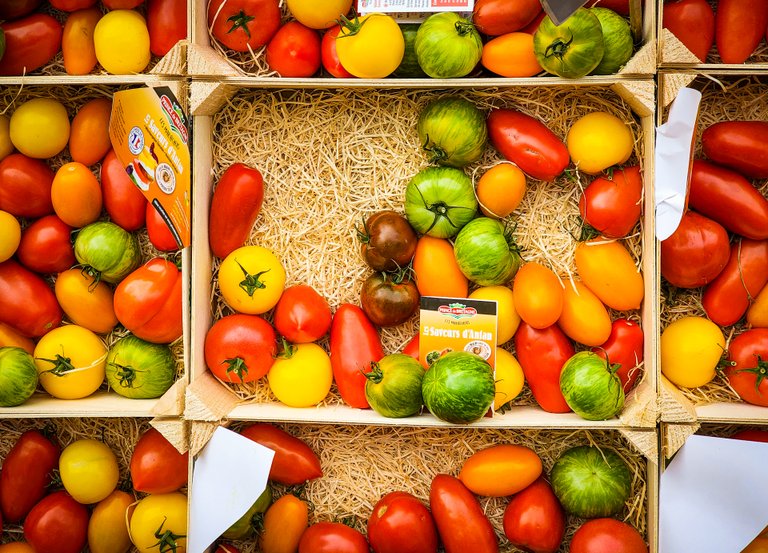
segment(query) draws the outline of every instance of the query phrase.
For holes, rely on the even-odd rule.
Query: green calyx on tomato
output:
[[[249,39],[251,38],[251,33],[247,23],[255,19],[255,16],[246,14],[242,8],[239,12],[226,19],[233,24],[227,32],[232,33],[241,28]]]
[[[158,547],[160,553],[171,552],[176,552],[178,547],[177,540],[188,537],[185,535],[175,534],[170,530],[162,530],[167,520],[165,516],[160,526],[155,532],[154,535],[158,540],[151,548]]]
[[[764,360],[760,354],[756,354],[756,366],[749,368],[745,368],[734,371],[736,374],[745,373],[752,374],[756,376],[755,385],[755,389],[759,391],[759,388],[765,378],[768,377],[768,361]],[[722,369],[722,365],[731,366],[735,365],[735,362],[722,360],[724,361],[717,367]]]
[[[351,20],[342,14],[336,24],[338,24],[344,32],[339,34],[336,39],[340,39],[353,36],[360,32],[367,20],[365,18],[361,21],[357,13],[353,11],[354,15],[352,20]]]
[[[271,270],[267,269],[254,274],[249,273],[236,259],[235,262],[241,269],[244,275],[244,279],[239,284],[239,286],[247,295],[252,297],[257,290],[266,288],[266,284],[260,280],[260,277]]]
[[[52,364],[54,367],[42,372],[49,373],[57,377],[61,377],[76,369],[72,363],[71,358],[56,354],[55,359],[41,358],[34,358],[37,360],[44,361]]]
[[[580,78],[592,72],[600,63],[604,54],[604,39],[600,20],[586,8],[580,8],[560,26],[555,25],[549,17],[545,17],[534,36],[534,49],[536,57],[541,65],[547,72],[566,78]]]

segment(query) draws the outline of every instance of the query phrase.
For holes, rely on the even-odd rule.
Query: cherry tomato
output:
[[[24,229],[16,254],[20,262],[29,269],[38,273],[57,273],[67,270],[76,263],[71,236],[72,228],[55,215],[48,215],[37,220]]]
[[[485,515],[478,501],[469,489],[458,479],[452,476],[444,474],[438,474],[433,479],[430,490],[430,506],[437,526],[438,532],[446,553],[465,553],[469,551],[476,553],[498,553],[498,542],[493,527]]]
[[[61,49],[63,29],[61,24],[52,16],[40,13],[36,13],[23,18],[9,22],[1,23],[0,28],[4,34],[6,46],[4,55],[0,60],[0,75],[19,75],[28,74],[49,63]]]
[[[8,324],[25,336],[34,338],[42,336],[52,329],[60,325],[62,317],[62,312],[52,290],[41,277],[26,269],[15,261],[8,260],[0,264],[0,321]]]
[[[284,431],[270,424],[264,423],[256,423],[241,429],[240,434],[274,451],[275,454],[269,476],[269,480],[286,485],[296,485],[321,477],[323,473],[321,468],[319,459],[307,444]]]
[[[266,60],[271,70],[278,72],[283,77],[312,77],[321,67],[321,41],[317,32],[296,21],[290,21],[282,26],[273,37],[266,47]]]
[[[639,533],[631,526],[623,522],[609,518],[600,518],[587,521],[578,529],[571,540],[570,553],[648,553],[648,548]]]
[[[763,328],[748,330],[740,334],[730,342],[728,349],[728,360],[731,364],[725,369],[725,374],[731,386],[744,401],[755,405],[768,406],[768,357],[768,329]]]
[[[18,217],[40,217],[53,213],[53,205],[51,199],[51,187],[55,174],[44,161],[31,158],[19,153],[15,153],[7,156],[0,161],[0,208]]]
[[[302,343],[315,342],[324,336],[330,329],[332,318],[330,308],[327,301],[311,287],[307,285],[295,285],[285,289],[275,309],[273,318],[275,327],[278,333],[292,343]]]
[[[382,272],[373,274],[364,281],[361,292],[361,306],[371,322],[378,326],[396,326],[408,320],[418,310],[420,297],[416,284],[408,278],[401,279],[400,275],[394,275]]]
[[[58,491],[47,496],[34,506],[25,519],[23,527],[25,538],[37,553],[78,553],[86,546],[89,515],[87,508],[76,501],[64,491]]]
[[[533,21],[542,11],[541,3],[537,0],[523,0],[513,3],[503,0],[478,0],[474,6],[472,20],[478,31],[490,36],[497,36],[521,30]]]
[[[79,162],[86,166],[91,166],[102,160],[111,148],[109,133],[109,125],[112,107],[112,101],[108,98],[96,98],[89,101],[80,108],[71,123],[69,146],[70,154],[73,161]]]
[[[216,321],[206,335],[204,348],[206,364],[213,374],[222,381],[240,384],[255,381],[267,374],[274,361],[274,357],[277,353],[277,336],[271,325],[259,316],[243,314],[232,314]]]
[[[60,219],[65,223],[73,227],[80,228],[97,220],[101,213],[103,203],[100,184],[96,178],[86,166],[78,162],[70,162],[59,168],[52,183],[51,194],[54,210]]]
[[[512,288],[515,308],[521,319],[534,328],[541,329],[548,327],[556,323],[562,313],[563,303],[563,286],[555,274],[548,268],[534,262],[524,263],[515,276]]]
[[[715,32],[715,14],[710,4],[705,0],[680,0],[672,2],[663,2],[663,27],[672,32],[701,62],[705,61],[714,42]]]
[[[5,20],[17,19],[29,14],[38,8],[42,2],[42,0],[7,0],[0,5],[0,19]]]
[[[723,121],[714,124],[705,129],[702,135],[702,145],[705,155],[713,161],[719,164],[724,165],[750,178],[768,178],[768,156],[765,151],[760,145],[768,141],[768,121],[739,121]]]
[[[396,491],[385,495],[375,504],[368,522],[368,538],[374,553],[437,553],[437,532],[434,521],[428,509],[414,496],[409,493]]]
[[[67,18],[64,26],[62,38],[62,51],[65,70],[68,75],[85,75],[90,73],[95,67],[98,62],[96,56],[93,35],[97,24],[102,15],[100,8],[94,7],[76,11],[70,14]],[[74,156],[73,160],[78,161]]]
[[[661,274],[672,285],[685,288],[694,288],[702,286],[715,279],[725,267],[728,261],[729,246],[727,232],[720,224],[695,212],[689,211],[684,214],[678,227],[672,235],[661,243]]]
[[[100,177],[102,186],[103,198],[103,204],[111,220],[125,230],[130,232],[140,229],[145,223],[147,199],[130,178],[112,148],[102,160]]]
[[[631,390],[642,372],[639,366],[643,361],[644,351],[644,334],[642,329],[637,323],[621,318],[615,320],[612,324],[609,338],[600,346],[591,349],[602,358],[606,358],[611,365],[620,365],[616,373],[620,378],[625,394]]]
[[[571,339],[578,343],[590,346],[599,346],[607,340],[611,331],[611,321],[609,313],[599,298],[580,281],[576,280],[570,282],[566,281],[563,293],[563,309],[557,323],[561,330]]]
[[[626,248],[621,242],[613,241],[606,242],[602,237],[581,243],[576,247],[574,257],[577,270],[584,284],[608,307],[620,311],[639,309],[644,296],[644,283],[642,273],[636,268],[634,259]]]
[[[768,4],[760,0],[719,0],[715,16],[715,40],[722,62],[728,64],[741,64],[751,56],[765,34],[768,26]]]
[[[145,220],[148,236],[153,245],[157,250],[166,252],[177,251],[179,247],[174,236],[163,217],[152,203],[147,202],[145,209]]]
[[[418,290],[421,296],[438,296],[464,298],[468,296],[468,280],[458,267],[451,242],[447,240],[425,235],[419,238],[413,260],[413,269]]]
[[[336,24],[328,29],[323,35],[321,42],[321,62],[324,69],[332,76],[338,78],[353,78],[355,77],[344,68],[338,58],[336,47],[336,40],[341,30],[340,25]]]
[[[208,7],[208,25],[215,39],[228,48],[236,51],[245,52],[257,49],[268,43],[281,26],[281,13],[278,0],[213,0]]]
[[[263,178],[259,170],[240,163],[234,163],[225,170],[214,189],[209,218],[209,244],[214,255],[223,259],[236,249],[244,245],[248,238],[252,227],[260,211],[264,194]]]
[[[542,461],[534,451],[527,447],[511,444],[504,444],[490,447],[475,453],[466,460],[459,474],[459,478],[469,490],[477,495],[495,497],[502,497],[511,495],[519,492],[531,484],[542,474]]]
[[[261,536],[261,552],[266,553],[293,553],[297,551],[300,539],[308,524],[308,507],[307,503],[290,494],[286,494],[274,502],[265,513],[263,521],[263,530]]]
[[[542,409],[548,412],[563,413],[571,411],[562,394],[559,382],[561,369],[567,360],[574,355],[575,351],[573,345],[559,327],[555,325],[539,330],[535,329],[522,321],[515,335],[515,349],[519,362],[523,369],[526,380],[536,401]]]
[[[514,496],[505,509],[503,521],[504,534],[514,546],[539,553],[554,553],[558,551],[562,542],[565,530],[565,514],[562,507],[547,481],[541,476],[537,480]]]
[[[187,37],[187,0],[148,0],[147,7],[147,22],[150,38],[150,49],[153,54],[161,57],[167,54],[177,42]]]
[[[369,553],[369,546],[367,540],[359,531],[340,523],[328,522],[321,522],[312,525],[304,531],[299,542],[298,553]]]
[[[609,238],[622,238],[630,234],[640,218],[642,206],[643,182],[639,166],[632,166],[616,171],[609,177],[600,177],[591,182],[584,190],[579,203],[579,209],[582,219],[599,233]]]
[[[113,291],[105,282],[98,281],[92,276],[78,268],[74,268],[59,273],[56,279],[54,290],[57,300],[69,319],[77,325],[82,326],[98,334],[106,334],[112,331],[118,322],[113,305]]]
[[[180,453],[156,428],[150,428],[140,437],[135,446],[130,461],[130,470],[131,480],[134,490],[151,494],[175,492],[187,483],[188,467],[188,453]]]

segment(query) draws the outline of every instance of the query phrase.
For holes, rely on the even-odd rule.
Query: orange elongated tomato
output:
[[[533,328],[542,329],[556,323],[560,317],[563,306],[563,287],[555,274],[548,268],[538,263],[530,262],[522,266],[515,277],[513,284],[513,295],[515,307],[521,319]]]
[[[475,453],[465,462],[458,477],[470,491],[480,496],[501,497],[511,495],[521,491],[535,481],[542,474],[542,461],[534,451],[527,447],[513,444],[504,444],[490,447]]]
[[[490,71],[504,77],[532,77],[544,71],[534,54],[533,35],[522,32],[512,32],[492,39],[483,46],[481,64]]]
[[[51,188],[51,197],[55,213],[63,222],[72,227],[79,228],[96,221],[100,216],[102,208],[102,194],[100,184],[88,167],[78,162],[71,162],[62,166],[55,175]]]
[[[69,148],[73,161],[79,162],[86,166],[91,166],[102,160],[111,149],[111,144],[109,136],[109,124],[112,106],[111,98],[95,98],[82,106],[76,114],[71,124]]]
[[[606,342],[610,335],[612,325],[610,315],[601,301],[585,284],[577,280],[572,283],[565,283],[563,310],[557,324],[568,337],[579,343],[590,346],[599,346]]]
[[[59,273],[56,280],[54,289],[57,300],[69,319],[76,324],[84,327],[98,334],[108,334],[118,323],[113,307],[113,294],[111,288],[104,282],[96,282],[94,278],[76,267]]]
[[[32,356],[34,352],[34,342],[20,333],[8,324],[0,322],[0,347],[18,347],[23,349]]]
[[[96,67],[97,61],[93,36],[96,25],[103,14],[96,6],[88,9],[77,10],[69,14],[65,23],[62,38],[62,51],[65,70],[68,75],[87,75]]]
[[[416,283],[421,296],[440,296],[465,298],[468,294],[468,280],[460,270],[456,261],[452,244],[447,240],[424,235],[418,241],[413,260],[413,267],[416,277]]]
[[[271,505],[264,515],[261,549],[265,553],[295,553],[298,548],[298,544],[304,531],[308,525],[308,507],[306,503],[293,495],[288,494],[281,497]]]
[[[619,241],[607,241],[603,238],[597,238],[578,244],[575,253],[575,262],[578,273],[584,283],[606,306],[619,311],[638,309],[642,302],[644,295],[643,274],[636,268],[634,260],[628,250]]]

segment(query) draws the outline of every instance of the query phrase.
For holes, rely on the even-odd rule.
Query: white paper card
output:
[[[670,109],[667,122],[657,128],[655,159],[655,191],[656,235],[659,240],[664,240],[674,233],[680,222],[684,213],[693,140],[701,95],[699,91],[689,88],[682,88]]]
[[[269,473],[274,455],[274,451],[223,427],[218,427],[195,463],[192,482],[188,542],[188,553],[203,553],[221,534],[246,513],[266,487]]]
[[[474,0],[359,0],[358,5],[359,13],[364,14],[377,12],[390,13],[397,13],[410,12],[414,13],[425,12],[445,12],[449,11],[460,12],[472,12],[474,5]]]
[[[760,533],[768,520],[768,479],[762,477],[768,457],[768,444],[734,439],[694,436],[689,437],[662,475],[660,482],[660,518],[659,551],[663,553],[735,553],[740,551]]]

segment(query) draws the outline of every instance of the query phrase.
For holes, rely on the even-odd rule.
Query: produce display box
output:
[[[662,71],[659,76],[658,125],[666,120],[669,106],[681,88],[687,86],[701,90],[703,95],[699,111],[698,125],[694,145],[694,158],[703,158],[701,147],[701,134],[706,127],[719,121],[736,120],[768,120],[768,109],[763,101],[768,90],[768,80],[762,76],[756,76],[754,71],[743,69],[735,72],[724,72]],[[659,389],[661,404],[661,421],[669,423],[722,423],[743,424],[768,422],[768,408],[743,402],[724,377],[719,373],[713,381],[703,387],[686,389],[677,387],[659,373]],[[686,290],[670,286],[665,280],[660,288],[660,333],[672,322],[686,315],[706,316],[701,303],[702,288]],[[747,328],[743,317],[737,324],[723,329],[726,341]],[[765,182],[760,180],[753,181],[764,196],[768,193]]]
[[[44,392],[40,386],[31,398],[21,405],[14,407],[0,407],[0,418],[22,419],[27,418],[66,417],[180,417],[184,410],[184,391],[188,381],[189,351],[189,301],[182,301],[184,335],[170,345],[177,362],[177,380],[164,395],[156,399],[133,399],[124,397],[108,390],[106,380],[99,390],[85,398],[72,400],[56,399]],[[86,101],[100,97],[111,97],[117,91],[136,87],[130,84],[93,84],[84,86],[62,85],[18,84],[14,86],[4,86],[0,95],[0,110],[10,116],[16,108],[26,101],[35,98],[52,98],[62,103],[71,118]],[[157,251],[148,239],[146,228],[142,227],[137,233],[142,255],[142,264],[159,255],[175,260],[180,259],[183,283],[182,298],[189,298],[189,284],[191,261],[191,248],[165,253]],[[167,86],[172,90],[186,110],[187,84],[182,80],[163,80],[143,77],[142,84],[148,86]],[[66,147],[59,155],[45,161],[54,171],[71,160]],[[106,344],[110,345],[127,333],[119,324],[110,334],[102,337]],[[90,167],[98,179],[100,163]],[[48,275],[46,279],[52,287],[54,280],[54,275]],[[22,219],[21,224],[23,229],[30,221]],[[106,213],[102,212],[101,220],[107,219]],[[69,319],[65,316],[62,324],[68,323]]]
[[[216,43],[209,32],[207,20],[208,0],[191,0],[191,42],[188,48],[188,75],[196,77],[221,78],[245,86],[254,81],[269,86],[291,87],[298,86],[318,87],[333,86],[354,87],[358,86],[395,87],[407,86],[422,87],[449,86],[505,86],[511,82],[517,82],[525,79],[511,79],[492,76],[449,79],[415,78],[402,79],[392,77],[384,79],[338,79],[326,74],[320,77],[302,78],[283,78],[269,68],[266,62],[263,47],[254,52],[239,53],[229,50],[230,58],[224,47]],[[610,81],[600,76],[586,77],[585,81],[612,82],[617,78],[634,78],[652,75],[656,73],[656,0],[630,0],[630,23],[637,47],[633,57],[618,74],[610,77]],[[550,83],[566,83],[570,80],[554,76],[543,76],[536,79],[539,84]],[[405,14],[404,21],[416,21],[425,18],[428,14]],[[290,16],[285,1],[281,0],[284,23]]]
[[[477,451],[499,444],[514,443],[532,448],[540,456],[546,475],[561,454],[571,447],[587,445],[616,450],[633,473],[632,492],[622,513],[614,517],[633,525],[648,542],[650,553],[656,553],[658,480],[658,435],[656,430],[598,429],[556,430],[536,429],[510,430],[479,428],[403,428],[350,425],[287,424],[278,426],[308,444],[320,460],[323,476],[307,483],[302,496],[311,504],[309,523],[346,520],[365,534],[368,519],[376,502],[385,494],[392,491],[408,491],[428,505],[430,482],[437,473],[457,475],[464,461]],[[520,552],[504,536],[501,523],[508,498],[479,498],[484,511],[496,530],[501,552],[510,553]],[[190,454],[196,457],[219,424],[192,422]],[[566,552],[573,533],[583,520],[568,514],[565,538],[559,551]],[[234,543],[242,553],[259,552],[257,537]],[[272,483],[273,499],[287,492],[286,487]],[[225,423],[232,431],[242,428],[247,423],[232,420]],[[197,501],[193,491],[190,495],[190,503]]]
[[[635,81],[611,85],[536,86],[542,82],[531,78],[521,85],[484,90],[371,90],[331,89],[314,91],[241,88],[225,83],[191,83],[191,111],[196,135],[194,157],[191,364],[191,385],[187,392],[185,418],[212,422],[226,417],[259,420],[429,426],[446,424],[428,414],[402,419],[385,418],[372,411],[347,407],[333,390],[320,407],[297,409],[280,404],[272,397],[264,378],[254,385],[239,385],[233,389],[215,379],[206,367],[203,350],[205,336],[213,321],[228,312],[214,285],[218,264],[208,248],[208,217],[212,189],[223,169],[237,161],[259,168],[265,179],[265,200],[249,241],[272,249],[281,257],[288,276],[286,284],[307,283],[328,299],[332,309],[345,301],[359,305],[359,288],[367,269],[360,256],[353,225],[377,209],[387,208],[402,212],[406,181],[428,164],[419,147],[415,126],[418,110],[431,99],[446,94],[463,95],[484,109],[500,105],[513,106],[541,118],[560,136],[565,136],[570,119],[602,108],[630,122],[636,138],[635,156],[628,163],[641,163],[645,177],[645,206],[641,227],[629,244],[645,275],[645,298],[657,298],[654,258],[652,185],[654,82]],[[645,300],[640,312],[630,314],[641,319],[645,333],[645,377],[628,398],[621,417],[598,423],[586,421],[574,413],[554,414],[543,412],[526,392],[509,411],[477,421],[474,426],[573,427],[655,427],[657,418],[656,352],[656,301]],[[575,243],[567,228],[576,208],[580,187],[562,176],[553,185],[532,180],[521,210],[531,220],[521,222],[515,234],[524,249],[525,260],[544,260],[565,276],[574,272],[571,253]],[[385,353],[399,351],[418,329],[416,317],[401,326],[381,330]],[[471,176],[500,159],[490,146],[481,161],[466,168]]]

